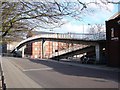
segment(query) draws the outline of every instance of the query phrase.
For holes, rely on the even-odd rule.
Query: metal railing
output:
[[[74,46],[60,51],[56,52],[55,52],[51,55],[50,55],[49,59],[50,58],[64,54],[74,51],[84,48],[90,46],[88,45],[82,45],[78,47]]]
[[[49,34],[45,34],[37,35],[33,37],[28,38],[28,40],[34,39],[37,38],[56,38],[60,39],[58,38],[63,39],[71,39],[75,40],[73,39],[84,40],[105,40],[106,38],[106,33],[104,32],[102,33],[95,33],[91,34],[87,33],[86,34],[78,33],[68,33],[70,34],[66,33],[59,33]],[[27,39],[26,38],[26,40],[27,40]]]
[[[91,34],[87,33],[89,34],[75,33],[61,33],[47,34],[43,34],[34,36],[26,39],[20,42],[13,50],[17,49],[17,47],[24,43],[29,41],[34,40],[41,38],[48,38],[57,39],[55,38],[60,39],[66,39],[77,40],[75,39],[80,40],[92,40],[90,41],[99,40],[106,40],[106,33],[104,32],[100,33],[95,33]]]

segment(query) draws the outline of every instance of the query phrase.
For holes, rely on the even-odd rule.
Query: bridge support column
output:
[[[95,47],[96,59],[96,63],[100,61],[100,47],[98,43]]]
[[[42,38],[41,45],[41,59],[45,58],[44,57],[44,44],[45,40],[43,39]]]
[[[26,56],[25,55],[24,53],[25,53],[24,49],[25,51],[25,47],[26,46],[22,47],[22,58]]]

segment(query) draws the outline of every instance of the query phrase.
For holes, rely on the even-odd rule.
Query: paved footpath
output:
[[[118,68],[113,67],[109,67],[105,65],[101,65],[89,64],[82,64],[78,61],[75,62],[63,60],[60,60],[59,63],[61,63],[71,65],[80,67],[91,68],[101,70],[112,71],[116,72],[120,72],[120,69]],[[52,60],[50,61],[59,62],[56,60]]]
[[[43,88],[45,87],[44,84],[49,86],[49,82],[51,86],[53,84],[54,88],[56,84],[56,88],[57,87],[61,85],[69,86],[72,80],[71,87],[74,86],[76,87],[80,82],[79,86],[82,87],[86,87],[86,83],[90,82],[89,85],[89,87],[97,87],[98,83],[99,85],[98,87],[102,85],[102,86],[111,87],[118,87],[118,83],[116,81],[112,81],[112,80],[108,78],[109,79],[100,78],[88,77],[83,78],[83,74],[84,75],[88,73],[89,73],[91,77],[92,74],[94,77],[93,72],[91,75],[90,73],[91,70],[87,72],[82,71],[84,70],[88,70],[84,68],[80,68],[82,69],[78,70],[79,67],[75,67],[71,68],[72,65],[77,66],[89,68],[99,69],[106,70],[111,70],[117,72],[119,71],[115,68],[107,68],[100,66],[87,65],[67,62],[62,61],[58,62],[59,61],[50,60],[50,62],[45,62],[43,59],[43,63],[34,63],[29,60],[23,61],[22,59],[18,58],[9,58],[3,57],[2,60],[2,65],[4,73],[5,78],[5,82],[7,82],[6,88]],[[52,64],[52,71],[50,67],[50,70],[41,70],[41,68],[45,68],[49,66],[49,68]],[[74,69],[77,73],[73,75]],[[35,60],[34,60],[34,62],[39,62]],[[64,64],[70,64],[68,65],[62,65]],[[66,82],[62,82],[63,79]],[[101,73],[99,74],[103,74],[105,73]],[[81,83],[81,80],[83,82]],[[40,86],[41,84],[42,86],[42,87]],[[41,59],[40,61],[42,62]],[[103,75],[98,75],[101,76]],[[94,83],[95,85],[92,84]],[[95,71],[97,71],[96,69]],[[78,72],[79,70],[80,72]],[[110,72],[109,74],[111,74]],[[112,76],[114,76],[113,74]],[[69,85],[68,83],[69,81]],[[77,69],[77,72],[76,70]],[[82,75],[81,73],[82,72]],[[63,83],[60,83],[61,82]]]
[[[31,79],[25,75],[25,74],[12,64],[8,61],[10,60],[7,60],[7,59],[3,57],[2,60],[2,65],[4,73],[5,78],[5,82],[7,82],[7,83],[6,87],[9,88],[41,88],[41,86],[39,85]]]

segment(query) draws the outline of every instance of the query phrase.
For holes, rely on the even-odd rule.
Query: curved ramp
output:
[[[74,43],[85,42],[89,43],[88,42],[92,43],[90,42],[95,43],[101,40],[105,40],[106,39],[105,34],[106,33],[102,34],[98,33],[92,34],[77,34],[73,33],[69,34],[65,33],[67,34],[60,34],[56,33],[54,34],[45,34],[37,35],[33,37],[28,38],[20,42],[11,52],[13,53],[13,52],[18,50],[19,49],[27,43],[29,42],[33,42],[43,40],[55,41],[66,42],[71,42],[72,41]]]
[[[60,54],[56,56],[51,57],[50,59],[59,59],[57,58],[62,59],[69,57],[80,54],[87,52],[93,51],[95,48],[94,46],[88,46],[83,48],[77,49],[75,50],[67,53],[61,54]]]

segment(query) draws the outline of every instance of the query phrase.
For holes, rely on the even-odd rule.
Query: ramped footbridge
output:
[[[51,33],[53,34],[49,33],[51,34],[43,34],[34,36],[26,39],[22,41],[11,51],[12,53],[19,50],[19,49],[25,45],[30,42],[34,42],[41,41],[42,43],[42,49],[41,51],[44,56],[43,52],[44,50],[43,45],[45,41],[51,41],[60,42],[64,42],[78,44],[83,44],[83,46],[81,47],[73,47],[66,50],[59,51],[52,54],[49,58],[58,58],[59,56],[59,59],[64,58],[78,54],[87,52],[94,49],[95,50],[96,60],[97,61],[101,60],[100,59],[100,52],[103,47],[105,47],[104,43],[105,44],[106,37],[106,33],[102,33],[88,34],[84,34],[80,33],[82,34],[78,33],[80,34],[74,33],[64,33],[66,34],[58,33]],[[24,53],[23,51],[22,53]],[[60,54],[57,54],[58,53]]]

